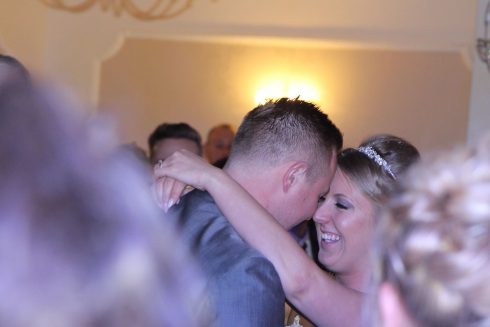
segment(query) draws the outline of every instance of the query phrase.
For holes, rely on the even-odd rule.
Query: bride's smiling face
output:
[[[374,218],[375,208],[369,198],[338,168],[331,184],[330,191],[315,213],[313,218],[316,223],[319,243],[319,259],[329,270],[342,274],[347,274],[368,269],[369,265],[369,251],[374,231]]]

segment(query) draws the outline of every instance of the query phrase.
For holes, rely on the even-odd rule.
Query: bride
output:
[[[174,203],[178,202],[181,195],[189,190],[187,184],[210,193],[226,217],[243,238],[271,261],[280,277],[287,299],[312,322],[320,326],[357,326],[361,324],[362,304],[368,289],[371,276],[370,259],[370,248],[376,221],[376,214],[397,183],[398,178],[413,163],[419,159],[419,153],[415,147],[403,139],[389,135],[377,135],[366,140],[357,149],[349,148],[340,152],[337,159],[337,170],[331,184],[329,193],[321,200],[313,218],[316,224],[319,243],[319,260],[326,268],[334,273],[334,279],[318,267],[266,210],[262,207],[237,183],[223,171],[206,163],[199,157],[187,151],[178,151],[154,168],[155,182],[154,191],[159,205],[166,210]]]

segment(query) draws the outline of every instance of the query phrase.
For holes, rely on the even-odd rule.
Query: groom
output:
[[[335,125],[314,104],[296,99],[292,100],[285,98],[256,107],[246,115],[236,134],[230,155],[224,170],[253,196],[286,230],[313,216],[320,198],[327,193],[336,167],[336,154],[342,146],[342,135]],[[284,306],[285,296],[278,276],[271,263],[257,251],[244,242],[222,214],[208,193],[196,190],[183,197],[179,204],[170,209],[169,214],[177,223],[184,239],[190,246],[197,258],[208,281],[209,293],[216,316],[214,326],[284,326]]]

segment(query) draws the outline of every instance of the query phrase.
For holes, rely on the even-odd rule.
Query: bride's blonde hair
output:
[[[377,239],[378,283],[387,281],[396,288],[409,315],[421,326],[490,326],[490,143],[488,139],[477,147],[457,150],[435,158],[429,158],[411,171],[402,182],[400,192],[391,199],[379,225],[379,234]]]

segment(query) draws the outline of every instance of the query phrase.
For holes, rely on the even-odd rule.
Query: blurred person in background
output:
[[[29,73],[22,63],[21,63],[15,58],[11,56],[0,54],[0,83],[8,80],[11,84],[12,82],[29,83],[30,81],[30,75]]]
[[[379,288],[377,300],[382,326],[442,326],[481,327],[490,325],[490,140],[486,139],[477,146],[457,149],[428,158],[409,172],[401,184],[400,190],[393,196],[381,221],[376,244],[377,250],[376,263],[378,267],[376,277]]]
[[[150,135],[148,139],[149,155],[151,164],[154,165],[160,160],[164,160],[177,150],[185,149],[202,157],[202,143],[200,134],[192,127],[186,123],[162,123],[156,127],[154,131]]]
[[[208,162],[220,168],[222,168],[226,162],[231,150],[232,143],[235,136],[235,129],[229,124],[222,124],[212,127],[207,135],[207,139],[204,145],[204,155]]]
[[[56,102],[54,94],[47,95],[7,77],[0,84],[0,233],[0,326],[19,327],[89,327],[106,326],[111,327],[206,326],[208,302],[203,292],[204,286],[188,252],[174,236],[173,228],[162,220],[152,204],[148,188],[131,159],[113,155],[114,148],[111,143],[94,136],[103,135],[96,128],[80,118],[69,104]]]

